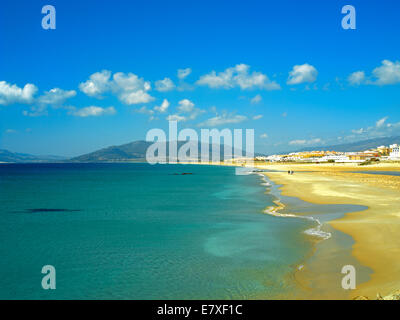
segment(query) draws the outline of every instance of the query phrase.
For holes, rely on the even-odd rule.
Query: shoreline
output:
[[[349,292],[349,298],[354,298],[358,296],[366,296],[373,299],[378,294],[387,295],[397,290],[400,286],[400,269],[396,257],[400,257],[400,206],[398,202],[400,198],[400,177],[375,174],[354,173],[354,171],[393,171],[399,171],[399,166],[385,166],[384,168],[375,166],[367,167],[316,165],[282,164],[267,165],[255,166],[260,169],[281,170],[272,172],[263,172],[269,179],[280,186],[281,194],[285,196],[295,197],[310,203],[319,204],[349,204],[365,206],[367,210],[347,213],[341,218],[325,222],[335,229],[351,236],[355,240],[352,249],[352,255],[363,265],[373,270],[371,279],[358,285],[356,289]],[[288,175],[286,170],[295,170],[295,175]]]

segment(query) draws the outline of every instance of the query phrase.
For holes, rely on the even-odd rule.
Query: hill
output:
[[[326,151],[350,152],[355,151],[353,152],[363,151],[375,148],[382,145],[388,146],[392,144],[400,144],[400,136],[395,136],[393,137],[387,137],[377,138],[365,140],[349,143],[333,145],[325,146],[320,146],[303,148],[296,151],[296,152],[317,150]]]
[[[50,156],[38,156],[29,154],[21,153],[15,153],[8,150],[2,149],[0,149],[0,162],[20,163],[33,162],[44,162],[57,161],[61,161],[65,159],[65,157],[54,156],[48,155]]]
[[[112,146],[105,148],[86,154],[70,159],[70,161],[79,162],[91,162],[132,161],[144,161],[146,158],[146,152],[148,147],[153,144],[153,142],[139,141],[136,141],[129,143],[118,146]],[[223,159],[224,145],[222,144],[220,145],[213,145],[219,147],[220,147],[220,159]],[[177,141],[178,149],[187,142],[185,141]],[[213,144],[209,144],[209,153],[211,158]],[[169,142],[166,142],[167,157],[168,156]],[[199,158],[200,156],[200,150],[198,150]]]

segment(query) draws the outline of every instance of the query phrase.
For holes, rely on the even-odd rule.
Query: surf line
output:
[[[323,231],[321,229],[323,225],[320,220],[314,217],[310,216],[304,216],[292,214],[285,214],[278,212],[285,208],[285,206],[279,199],[273,201],[276,206],[270,206],[264,210],[264,213],[274,216],[278,217],[291,218],[297,218],[309,220],[317,223],[317,226],[306,230],[305,229],[304,233],[311,236],[315,236],[323,239],[324,241],[332,237],[331,233]],[[270,186],[270,184],[265,177],[265,175],[259,174],[265,182],[261,185]]]

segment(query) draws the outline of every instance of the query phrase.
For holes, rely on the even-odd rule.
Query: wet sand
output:
[[[352,248],[352,254],[361,265],[371,268],[373,272],[369,280],[357,285],[357,290],[349,290],[348,298],[353,298],[360,295],[375,298],[378,293],[386,295],[400,289],[400,176],[392,176],[375,174],[353,173],[355,171],[400,171],[400,166],[396,164],[390,164],[367,166],[358,166],[354,164],[328,164],[324,165],[310,164],[271,164],[257,167],[285,172],[264,172],[274,182],[281,185],[282,195],[296,197],[308,202],[319,204],[349,204],[365,206],[369,209],[358,212],[347,213],[344,217],[328,222],[333,228],[351,236],[355,241]],[[320,259],[316,257],[313,261],[308,276],[313,276],[312,269],[318,270],[318,262],[322,270],[330,259]],[[337,298],[336,294],[327,292],[325,294],[316,296],[310,292],[309,298]],[[299,273],[298,278],[303,285],[307,285],[307,267],[304,274]],[[286,174],[289,169],[296,172],[292,175]],[[320,275],[320,284],[324,282],[324,277]],[[343,277],[339,269],[338,280]],[[334,246],[328,249],[335,253]]]

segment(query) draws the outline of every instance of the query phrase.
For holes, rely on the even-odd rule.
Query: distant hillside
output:
[[[7,150],[1,149],[0,150],[0,162],[22,163],[25,162],[42,162],[57,161],[61,161],[65,159],[64,157],[54,156],[48,155],[50,156],[38,156],[29,154],[21,153],[15,153]]]
[[[340,152],[363,151],[370,149],[375,148],[382,145],[388,146],[395,143],[400,144],[400,136],[393,137],[389,137],[377,138],[359,141],[350,143],[334,145],[326,146],[309,147],[300,149],[295,152],[306,151],[320,150],[323,151],[329,151],[331,150]]]
[[[105,148],[80,156],[70,159],[70,161],[79,162],[99,162],[122,161],[144,161],[146,157],[146,152],[148,147],[153,144],[153,142],[139,141],[135,141],[130,143],[118,146],[113,146]],[[220,145],[220,159],[223,159],[224,145]],[[188,143],[185,141],[178,141],[178,150],[183,144]],[[212,146],[210,143],[209,148],[209,153],[211,158],[212,150]],[[169,142],[166,143],[167,157],[168,155]],[[199,151],[199,157],[200,155],[200,149]]]
[[[144,141],[135,141],[130,143],[118,146],[112,146],[105,148],[86,154],[70,159],[71,161],[82,162],[97,162],[118,161],[137,160],[137,161],[145,159],[147,148],[153,143]]]

